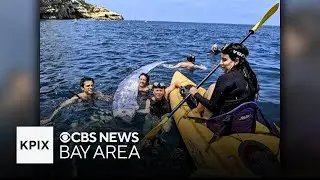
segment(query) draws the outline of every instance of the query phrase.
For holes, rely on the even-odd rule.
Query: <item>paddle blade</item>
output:
[[[161,130],[163,126],[169,119],[168,117],[164,117],[162,121],[155,127],[150,131],[149,131],[145,137],[143,137],[148,139],[152,138],[157,135],[158,132],[161,131]]]
[[[277,11],[279,6],[279,3],[277,3],[270,9],[269,10],[260,20],[260,21],[250,30],[254,32],[263,25],[263,23]]]

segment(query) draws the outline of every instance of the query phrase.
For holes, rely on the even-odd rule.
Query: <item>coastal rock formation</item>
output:
[[[115,12],[110,11],[110,10],[87,3],[83,0],[40,0],[40,19],[69,19],[86,18],[90,18],[102,20],[124,20],[123,16]]]

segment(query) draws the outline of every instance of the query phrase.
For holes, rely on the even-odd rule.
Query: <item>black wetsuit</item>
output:
[[[160,101],[155,101],[151,99],[150,100],[150,114],[154,116],[158,116],[156,117],[160,118],[167,113],[170,113],[170,105],[168,101],[163,97]]]
[[[198,93],[193,96],[199,101],[199,102],[213,113],[212,117],[218,115],[228,112],[245,102],[252,101],[254,100],[254,95],[248,86],[248,82],[240,70],[233,70],[229,72],[220,76],[217,81],[215,85],[214,91],[210,100],[208,100],[202,96]]]

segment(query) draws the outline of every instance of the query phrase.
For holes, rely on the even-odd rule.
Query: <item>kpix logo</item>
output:
[[[27,141],[20,141],[21,147],[20,145],[21,150],[25,149],[26,150],[30,150],[35,149],[42,150],[44,149],[49,150],[49,149],[48,145],[49,141],[31,141],[25,140]]]
[[[17,156],[17,164],[53,164],[53,127],[45,127],[31,126],[29,127],[17,127],[17,140],[16,144]]]

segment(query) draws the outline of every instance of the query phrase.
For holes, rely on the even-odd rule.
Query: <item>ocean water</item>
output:
[[[173,64],[185,60],[188,53],[196,56],[196,64],[206,66],[208,70],[197,70],[193,71],[182,69],[171,69],[161,65],[153,69],[149,73],[151,82],[160,81],[169,85],[174,71],[179,70],[197,84],[205,77],[220,60],[220,56],[215,56],[210,53],[210,49],[213,43],[218,43],[219,46],[229,42],[239,42],[245,37],[252,25],[221,24],[199,23],[132,21],[117,21],[113,22],[90,20],[49,20],[40,22],[40,119],[48,118],[63,101],[73,96],[71,92],[80,93],[79,81],[84,76],[89,76],[95,79],[95,89],[104,93],[113,95],[118,88],[118,84],[132,72],[142,66],[158,61],[165,61],[165,64]],[[280,26],[262,26],[257,32],[246,40],[245,44],[250,52],[248,60],[251,66],[256,73],[260,84],[260,94],[259,105],[268,121],[280,121]],[[98,108],[85,104],[77,104],[64,109],[54,118],[56,130],[60,132],[69,130],[74,123],[87,129],[110,131],[141,131],[141,122],[128,124],[113,120],[111,112],[112,102],[98,102]],[[176,130],[172,137],[172,144],[180,144],[173,150],[178,152],[174,157],[183,157],[179,166],[189,163],[186,152],[179,138],[179,134]],[[207,89],[212,84],[222,72],[219,68],[202,86]],[[93,119],[97,120],[97,123],[87,124]],[[186,172],[193,165],[183,167]]]

